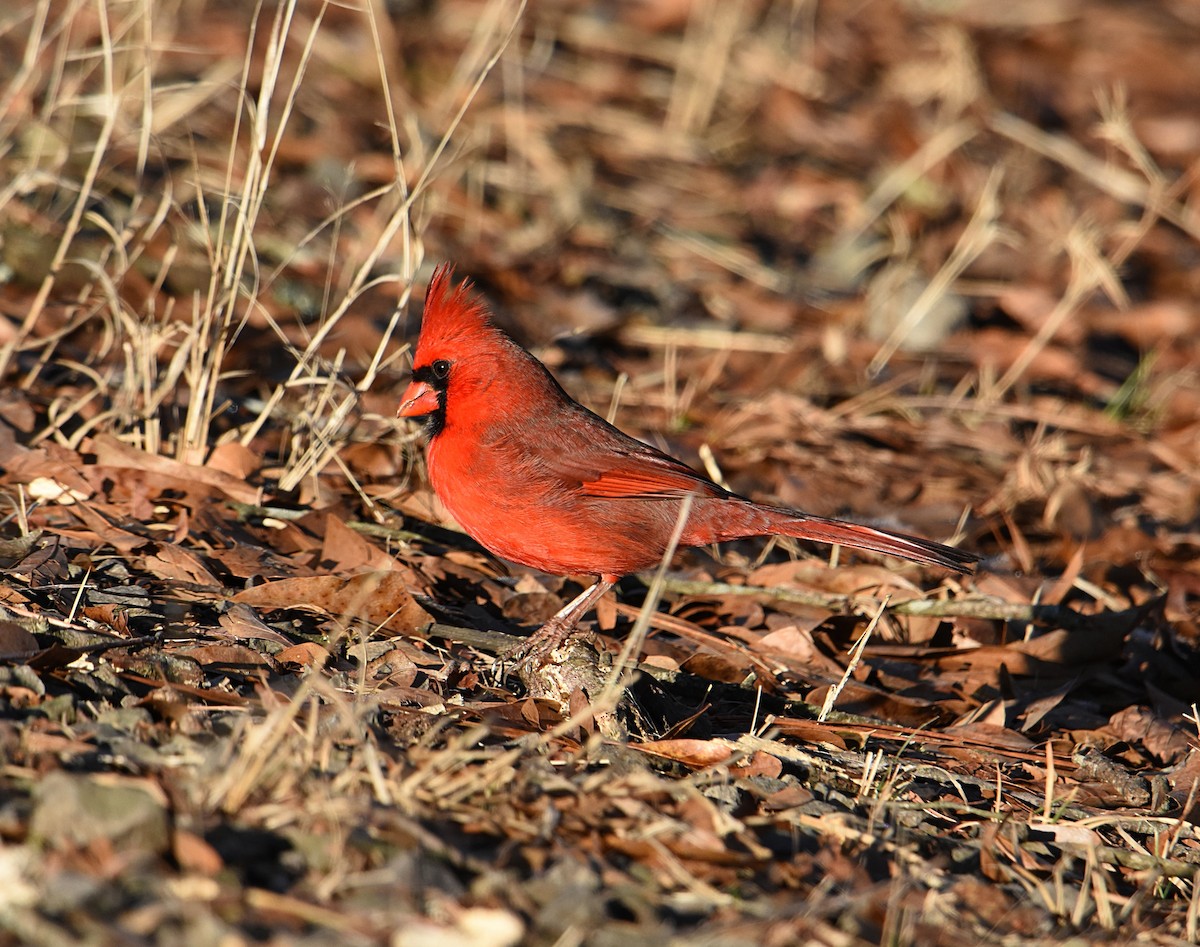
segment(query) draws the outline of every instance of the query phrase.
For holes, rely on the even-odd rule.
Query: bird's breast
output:
[[[481,441],[470,447],[454,442],[449,428],[431,444],[428,458],[431,484],[447,511],[471,537],[497,556],[553,574],[625,574],[646,568],[660,561],[678,516],[679,502],[605,498],[584,495],[579,485],[557,476],[543,458],[522,453],[514,456],[496,445],[487,446]]]

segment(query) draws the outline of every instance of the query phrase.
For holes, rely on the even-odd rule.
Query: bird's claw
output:
[[[555,660],[555,653],[569,641],[574,630],[573,626],[551,619],[524,640],[499,655],[502,671],[515,673],[520,677]]]

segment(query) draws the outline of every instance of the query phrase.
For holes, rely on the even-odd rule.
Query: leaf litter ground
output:
[[[999,22],[973,6],[945,15],[897,4],[646,3],[599,12],[568,3],[401,5],[390,13],[301,3],[261,16],[196,0],[155,11],[45,3],[6,21],[3,66],[3,389],[0,395],[1,925],[9,942],[529,944],[1195,942],[1197,935],[1197,531],[1200,407],[1193,161],[1200,22],[1182,5],[1061,4]],[[586,582],[509,570],[444,523],[420,471],[418,434],[391,421],[416,320],[406,314],[408,275],[446,257],[475,279],[508,324],[586,404],[753,496],[958,541],[988,558],[969,579],[778,543],[682,554],[663,577],[626,578],[592,622],[603,681],[636,624],[646,623],[639,668],[614,718],[579,693],[536,698],[494,663],[494,652],[550,615]]]

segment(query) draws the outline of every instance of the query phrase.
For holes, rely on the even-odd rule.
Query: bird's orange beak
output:
[[[430,414],[436,411],[439,406],[437,393],[432,386],[425,382],[412,381],[402,396],[400,406],[397,413],[397,417],[418,417]]]

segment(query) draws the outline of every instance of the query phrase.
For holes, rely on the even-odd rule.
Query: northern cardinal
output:
[[[442,503],[469,535],[498,556],[551,574],[595,574],[600,579],[509,654],[520,661],[544,663],[568,638],[585,612],[623,575],[655,566],[664,557],[679,518],[684,496],[693,498],[678,546],[697,546],[764,535],[780,535],[865,549],[962,572],[970,571],[979,556],[924,539],[756,502],[726,490],[674,458],[627,435],[571,398],[538,360],[497,327],[466,281],[452,286],[452,266],[441,265],[430,283],[409,386],[402,396],[398,416],[424,418],[428,436],[427,465],[431,484]]]

